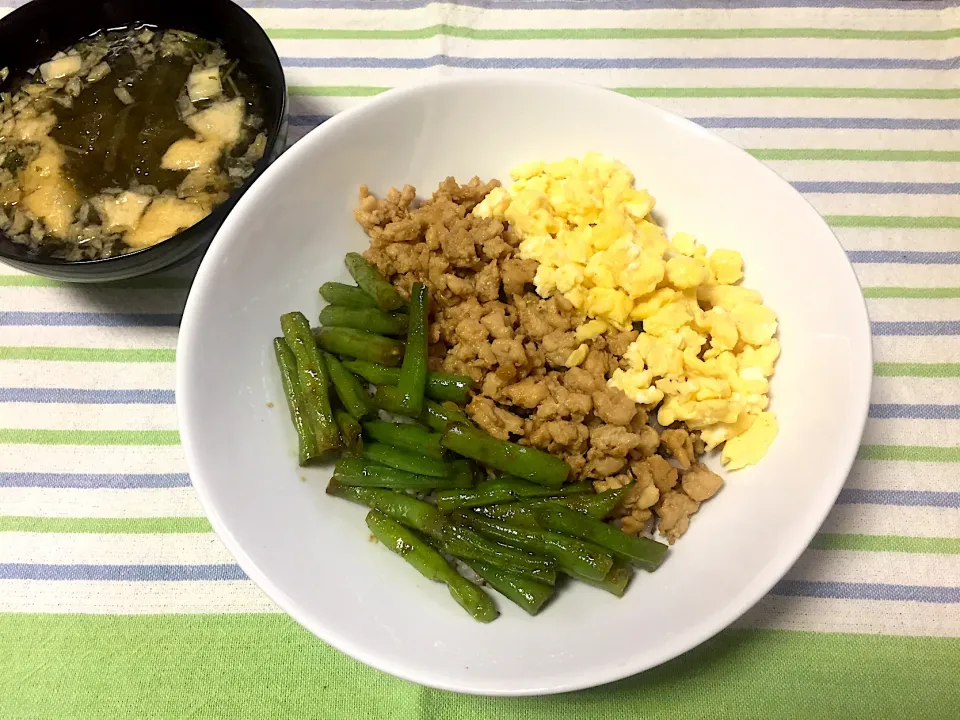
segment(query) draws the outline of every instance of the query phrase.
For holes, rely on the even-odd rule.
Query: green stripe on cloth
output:
[[[775,161],[782,160],[847,161],[918,162],[960,162],[960,151],[912,150],[882,150],[829,148],[821,149],[791,149],[768,148],[766,149],[747,149],[749,153],[759,160]]]
[[[137,533],[169,534],[213,532],[207,518],[197,517],[123,518],[72,518],[9,516],[0,516],[0,532],[65,533],[79,533],[114,534]]]
[[[944,216],[897,216],[875,215],[825,215],[824,218],[830,226],[840,227],[907,229],[960,229],[960,217]]]
[[[949,718],[960,705],[960,683],[956,683],[956,661],[960,653],[960,639],[738,630],[725,632],[677,660],[616,684],[571,694],[528,698],[486,698],[429,690],[372,670],[320,642],[284,615],[156,615],[128,616],[7,614],[0,617],[0,718],[47,718],[174,719],[289,718],[427,720],[456,717],[460,720],[553,720],[559,716],[574,718],[674,716],[688,718],[734,717],[779,720],[814,717],[872,720],[895,717]],[[924,694],[922,706],[908,688]]]
[[[907,445],[865,445],[860,448],[858,458],[864,460],[895,460],[917,462],[960,462],[960,447],[917,446]]]
[[[903,363],[882,362],[874,364],[874,376],[883,377],[915,377],[938,378],[951,378],[960,377],[960,363]]]
[[[178,432],[174,430],[63,430],[38,429],[0,429],[0,444],[63,445],[77,445],[90,446],[94,445],[155,446],[177,445],[180,441]]]
[[[9,516],[0,516],[0,532],[107,534],[166,534],[213,533],[212,527],[205,517],[126,518],[72,518]],[[825,533],[817,535],[811,544],[812,548],[823,550],[854,550],[876,552],[934,553],[943,554],[960,554],[960,539]]]
[[[791,98],[852,99],[924,99],[945,100],[960,99],[960,88],[858,88],[836,87],[792,87],[733,86],[729,87],[619,87],[611,89],[627,96],[641,98]],[[367,97],[380,94],[391,88],[381,86],[290,86],[287,91],[294,96],[343,97]]]
[[[152,362],[162,362],[167,363],[175,361],[175,349],[123,349],[99,348],[43,347],[30,347],[6,346],[0,348],[0,360],[66,361],[71,362],[124,362],[129,363]]]
[[[187,278],[155,278],[147,277],[121,281],[115,281],[103,284],[93,284],[89,286],[98,290],[125,289],[186,289],[190,287],[192,281]],[[75,287],[75,283],[71,283],[33,275],[0,275],[0,287]]]
[[[920,41],[960,38],[960,29],[928,30],[873,30],[818,28],[610,28],[486,29],[443,24],[420,28],[389,30],[332,29],[310,28],[267,28],[267,34],[274,40],[418,40],[446,36],[477,40],[618,40],[671,39],[839,39]]]
[[[862,292],[866,298],[876,299],[889,298],[930,299],[939,299],[960,298],[960,287],[865,287]]]
[[[921,553],[942,554],[960,554],[960,539],[956,538],[894,536],[886,535],[839,534],[824,533],[817,535],[811,544],[812,548],[823,550],[851,550],[875,552]]]

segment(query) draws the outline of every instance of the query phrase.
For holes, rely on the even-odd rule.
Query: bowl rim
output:
[[[860,290],[860,303],[853,307],[857,316],[851,320],[866,340],[860,356],[851,359],[851,365],[861,367],[855,382],[859,398],[850,404],[852,417],[859,417],[849,446],[839,451],[833,483],[818,495],[818,506],[807,511],[806,526],[795,534],[786,551],[772,558],[743,593],[718,612],[702,620],[684,641],[618,666],[603,666],[600,672],[583,672],[577,679],[495,689],[474,687],[469,682],[427,677],[420,671],[409,672],[401,660],[384,659],[358,644],[349,636],[313,620],[310,609],[278,588],[245,551],[220,514],[202,476],[190,477],[212,527],[245,572],[286,614],[325,643],[370,666],[394,676],[432,688],[468,694],[491,696],[538,696],[582,690],[622,680],[671,661],[719,634],[755,605],[783,578],[810,544],[835,503],[857,457],[868,415],[873,378],[873,349],[869,318],[860,283],[834,232],[806,198],[790,186],[790,190],[809,207],[843,253],[849,280]],[[719,143],[750,158],[771,183],[790,184],[771,169],[729,141],[683,117],[609,89],[577,81],[538,77],[528,73],[443,78],[391,89],[365,102],[335,115],[311,131],[266,170],[256,185],[240,199],[239,203],[255,203],[274,177],[284,173],[287,165],[299,162],[298,155],[336,128],[368,114],[378,113],[405,99],[451,86],[489,86],[552,87],[558,90],[571,89],[609,99],[609,95],[618,95],[624,105],[638,102],[666,122],[678,124],[708,142]],[[226,252],[240,216],[233,212],[217,233],[197,273],[184,310],[177,346],[176,383],[178,423],[188,468],[199,466],[199,436],[195,438],[183,389],[191,385],[188,378],[194,340],[202,333],[200,318],[204,297],[217,274],[218,256]]]
[[[265,28],[241,4],[229,3],[235,7],[228,12],[240,11],[239,17],[246,16],[247,32],[260,37],[270,51],[261,57],[261,61],[271,66],[268,72],[276,78],[281,90],[278,111],[267,132],[267,141],[263,156],[255,165],[252,173],[237,187],[232,190],[224,201],[200,221],[157,243],[112,257],[69,261],[64,259],[44,256],[21,256],[10,253],[0,245],[0,259],[23,265],[50,268],[84,268],[109,270],[111,265],[133,262],[132,258],[139,257],[164,244],[174,242],[179,245],[187,232],[201,236],[217,229],[229,215],[239,198],[249,190],[253,183],[272,162],[271,156],[283,138],[287,117],[288,96],[285,75],[279,55]],[[25,10],[32,2],[18,6],[0,19],[0,24],[17,23],[20,11]],[[150,20],[141,20],[140,24],[151,25]],[[0,230],[0,237],[10,239],[4,232]],[[149,15],[149,3],[143,4]],[[89,35],[78,37],[78,42]]]

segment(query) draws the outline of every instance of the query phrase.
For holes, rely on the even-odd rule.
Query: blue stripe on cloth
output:
[[[232,564],[200,565],[99,565],[7,563],[0,565],[0,580],[131,582],[235,581],[248,579],[239,566]],[[772,593],[776,595],[826,598],[907,601],[934,603],[960,603],[960,588],[954,587],[818,581],[794,581],[786,580],[777,584]]]
[[[294,126],[314,127],[329,119],[331,116],[327,115],[303,114],[301,115],[291,115],[288,121],[289,125]]]
[[[138,326],[149,327],[178,326],[180,316],[155,314],[146,315],[133,315],[110,313],[16,312],[0,312],[0,325],[15,326],[83,326],[125,327]],[[872,322],[873,334],[880,336],[956,335],[960,334],[960,321],[891,321],[891,322]],[[859,261],[851,258],[854,263]]]
[[[53,473],[7,472],[0,474],[0,487],[23,487],[77,489],[161,489],[191,487],[190,477],[185,473],[155,474],[87,474]]]
[[[960,183],[948,182],[879,182],[857,181],[802,181],[790,183],[796,190],[803,193],[842,194],[899,194],[922,195],[950,195],[960,193]]]
[[[688,119],[704,127],[714,129],[737,129],[750,128],[773,129],[874,129],[897,130],[947,130],[960,129],[960,118],[883,118],[861,117],[696,117]]]
[[[855,600],[870,600],[953,604],[960,603],[960,587],[938,586],[924,586],[872,583],[861,583],[830,581],[803,581],[785,580],[778,583],[771,594],[783,596]]]
[[[874,336],[928,336],[951,335],[960,335],[960,321],[873,321],[871,325]]]
[[[6,563],[0,565],[0,580],[114,581],[208,581],[247,580],[246,576],[237,564],[182,565],[106,565]]]
[[[148,314],[81,312],[45,312],[23,311],[0,312],[0,325],[13,326],[89,326],[112,327],[177,327],[182,317],[178,314]]]
[[[144,389],[89,389],[67,388],[0,388],[0,403],[18,402],[31,403],[113,404],[173,404],[175,399],[174,390]]]
[[[853,263],[872,264],[880,263],[893,264],[960,264],[960,251],[917,251],[895,250],[852,250],[847,252],[848,259]]]
[[[587,3],[583,0],[451,0],[451,4],[484,9],[507,10],[684,10],[711,9],[723,10],[740,9],[789,8],[849,8],[857,10],[873,9],[922,10],[940,10],[955,7],[953,0],[591,0]],[[422,9],[441,0],[236,0],[243,7],[259,10],[275,8],[280,9],[340,9],[361,10]],[[21,4],[27,0],[15,0]]]
[[[890,403],[888,404],[871,404],[869,411],[869,417],[879,419],[901,419],[948,420],[960,419],[960,405],[954,404],[904,404]]]
[[[82,404],[175,404],[175,394],[173,390],[135,389],[121,389],[115,390],[97,389],[55,388],[0,388],[0,403],[59,403]],[[946,419],[960,419],[960,405],[928,404],[875,404],[870,406],[870,417],[880,419],[902,418],[939,420]]]
[[[892,505],[890,506],[919,507],[960,508],[960,492],[907,490],[885,490],[843,489],[838,497],[837,504]]]
[[[7,472],[0,474],[0,487],[26,487],[74,489],[159,489],[191,487],[191,482],[187,473],[153,474],[87,474]],[[868,504],[960,508],[960,492],[843,489],[837,501],[838,504]]]
[[[897,58],[749,57],[699,57],[600,58],[522,57],[473,57],[436,54],[423,57],[377,57],[365,56],[343,57],[282,57],[281,62],[285,67],[296,68],[406,69],[424,69],[436,67],[447,67],[465,69],[583,69],[587,70],[632,69],[657,70],[686,69],[772,69],[911,70],[955,70],[960,68],[960,57],[940,59]]]

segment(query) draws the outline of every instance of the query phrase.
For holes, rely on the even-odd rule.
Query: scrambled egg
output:
[[[769,383],[779,351],[776,314],[763,304],[760,294],[737,284],[743,278],[742,257],[733,250],[718,249],[711,253],[686,232],[669,237],[650,217],[655,201],[646,190],[634,189],[634,176],[621,162],[590,152],[581,161],[573,158],[553,163],[535,162],[522,165],[512,171],[513,185],[495,189],[474,209],[474,215],[507,220],[520,237],[519,256],[539,262],[534,285],[543,298],[559,292],[589,319],[576,330],[580,346],[567,358],[568,367],[582,363],[588,351],[587,341],[611,329],[624,330],[642,321],[642,331],[626,352],[629,370],[616,370],[607,383],[648,408],[659,406],[656,419],[665,426],[681,421],[700,434],[708,450],[723,445],[721,459],[729,470],[757,463],[765,454],[778,432],[777,416],[767,411]]]

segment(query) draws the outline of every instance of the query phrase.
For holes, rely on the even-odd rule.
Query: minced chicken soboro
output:
[[[0,92],[0,228],[13,240],[37,254],[73,261],[105,258],[151,246],[202,220],[251,174],[266,148],[259,91],[220,45],[187,32],[140,26],[97,34],[56,55],[23,78],[12,78],[13,92]],[[2,68],[0,82],[7,80]]]
[[[573,470],[572,477],[593,480],[598,491],[636,483],[616,512],[624,532],[641,534],[655,527],[671,544],[686,531],[692,514],[721,488],[722,479],[699,462],[704,447],[698,436],[679,426],[659,431],[648,423],[648,412],[606,382],[615,369],[626,366],[622,356],[638,333],[610,331],[591,340],[587,358],[577,367],[568,368],[564,362],[579,344],[573,332],[584,320],[561,295],[541,299],[532,286],[538,263],[515,256],[519,240],[508,225],[496,219],[475,217],[470,212],[499,182],[474,179],[463,185],[447,177],[430,199],[418,204],[414,187],[390,190],[384,198],[376,198],[364,185],[355,217],[372,241],[364,256],[408,298],[413,282],[427,282],[433,299],[430,333],[432,369],[465,374],[477,381],[479,388],[466,410],[476,424],[498,438],[516,440],[562,457]]]

